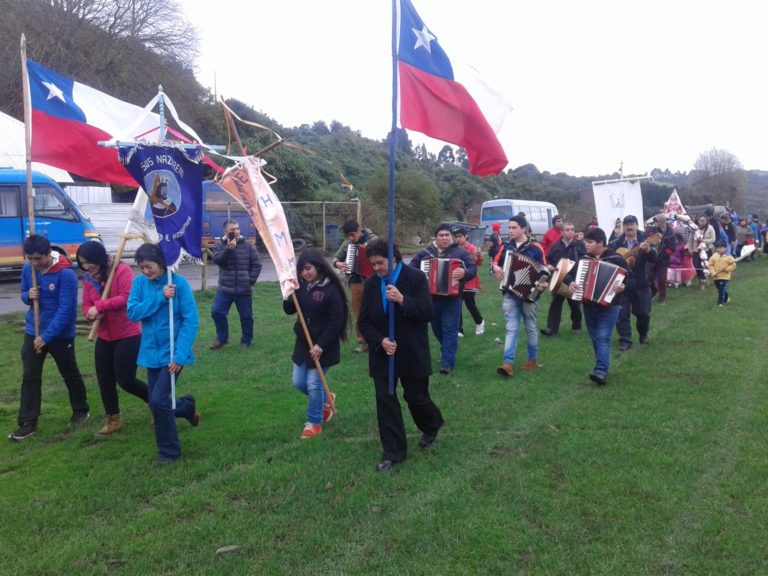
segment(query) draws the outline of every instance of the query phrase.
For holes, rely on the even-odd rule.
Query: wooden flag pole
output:
[[[26,183],[29,235],[35,234],[34,205],[34,190],[32,182],[31,137],[31,102],[29,86],[29,82],[26,59],[26,39],[24,34],[21,34],[20,49],[21,57],[25,129],[26,163]],[[39,293],[37,298],[33,300],[34,322],[35,338],[39,337],[40,329]],[[38,287],[37,275],[35,269],[31,266],[31,271],[32,287],[37,291]]]
[[[319,358],[315,358],[314,363],[325,392],[327,402],[333,414],[336,414],[335,403],[320,363]],[[297,315],[310,350],[315,347],[308,329],[307,324],[295,293],[296,292],[292,292],[291,297],[297,312]],[[225,117],[230,128],[240,149],[241,154],[245,155],[246,151],[242,144],[234,122],[226,106],[224,105]],[[262,240],[268,248],[270,253],[274,253],[274,248],[271,237],[263,237]]]

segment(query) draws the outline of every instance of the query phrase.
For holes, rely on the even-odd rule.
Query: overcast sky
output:
[[[732,151],[747,169],[768,169],[767,118],[768,39],[761,1],[699,2],[660,0],[630,1],[413,0],[416,10],[454,62],[464,61],[478,69],[488,83],[505,94],[513,108],[499,136],[509,159],[508,169],[533,162],[540,170],[585,175],[611,174],[623,163],[625,174],[641,174],[656,168],[689,171],[700,153],[714,147]],[[219,0],[214,3],[184,2],[184,10],[201,35],[198,81],[225,97],[239,99],[288,127],[336,120],[374,139],[384,139],[392,123],[391,0]],[[417,133],[409,132],[412,142],[426,141]],[[442,144],[427,144],[436,153]]]

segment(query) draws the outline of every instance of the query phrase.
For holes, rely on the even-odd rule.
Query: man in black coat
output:
[[[391,285],[385,285],[388,271],[387,244],[384,240],[376,240],[368,244],[367,255],[376,274],[365,282],[358,327],[369,347],[369,374],[374,379],[378,425],[383,451],[377,470],[384,473],[407,458],[407,442],[401,408],[396,394],[388,394],[389,357],[394,356],[395,382],[399,379],[403,389],[403,395],[416,425],[422,433],[418,446],[424,450],[433,444],[444,421],[441,412],[429,396],[429,380],[432,370],[427,326],[433,316],[433,307],[425,275],[419,270],[403,264],[399,249],[395,246],[395,267]],[[388,338],[388,306],[394,306],[394,342]]]
[[[242,333],[240,346],[241,350],[250,347],[253,335],[252,288],[259,276],[262,266],[261,259],[254,245],[241,235],[239,224],[231,218],[224,223],[224,235],[218,239],[213,249],[213,259],[219,268],[218,289],[212,307],[211,315],[215,323],[217,336],[216,342],[209,347],[213,350],[219,350],[227,344],[229,335],[227,316],[232,304],[236,305],[240,319]]]
[[[648,330],[650,325],[651,303],[651,285],[650,272],[657,259],[657,249],[646,241],[646,234],[638,229],[638,219],[633,215],[628,215],[623,218],[624,233],[611,243],[608,248],[621,254],[621,249],[635,253],[635,263],[633,268],[630,262],[632,280],[629,284],[621,304],[621,309],[616,326],[619,337],[619,351],[626,351],[632,347],[632,334],[630,314],[636,316],[636,329],[638,333],[640,344],[649,344]]]
[[[564,259],[576,262],[586,254],[586,250],[584,242],[575,238],[575,228],[573,223],[564,223],[563,228],[563,237],[552,245],[547,256],[548,268],[553,273],[560,261]],[[559,330],[562,313],[563,303],[567,300],[570,309],[571,327],[574,332],[581,331],[582,313],[580,303],[553,291],[547,319],[547,327],[541,329],[541,333],[546,336],[556,336]]]

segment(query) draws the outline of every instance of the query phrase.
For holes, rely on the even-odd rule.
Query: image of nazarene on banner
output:
[[[151,212],[160,241],[161,249],[169,266],[175,266],[187,255],[198,261],[201,257],[202,205],[202,165],[203,153],[201,147],[178,147],[171,145],[139,144],[119,147],[119,158],[130,173],[140,184],[148,197],[148,208]]]

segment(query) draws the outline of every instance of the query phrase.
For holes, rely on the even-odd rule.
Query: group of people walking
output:
[[[408,452],[404,421],[395,388],[399,381],[405,402],[421,435],[418,446],[425,450],[434,443],[445,420],[428,392],[432,367],[427,324],[440,345],[439,373],[447,377],[455,368],[459,341],[463,337],[462,302],[468,307],[478,337],[485,332],[485,320],[475,304],[483,253],[468,241],[468,231],[443,222],[435,231],[435,240],[405,263],[396,243],[389,282],[388,244],[352,219],[344,224],[345,240],[331,264],[315,250],[305,250],[297,261],[298,290],[282,304],[285,314],[297,316],[292,362],[292,385],[307,397],[306,420],[300,439],[316,437],[335,412],[335,395],[329,396],[326,375],[339,361],[353,315],[356,322],[357,352],[369,354],[369,374],[373,381],[382,456],[376,470],[385,472],[406,459]],[[117,387],[149,405],[157,448],[156,466],[172,463],[182,455],[176,422],[180,418],[197,427],[201,419],[194,395],[175,396],[175,385],[183,369],[194,362],[193,345],[199,326],[197,305],[186,278],[169,271],[159,246],[144,243],[134,255],[141,275],[135,277],[127,263],[113,262],[100,242],[85,242],[76,253],[83,276],[82,316],[98,325],[94,349],[96,374],[107,423],[96,434],[107,437],[123,427]],[[571,297],[581,289],[574,263],[564,278],[566,290],[553,293],[544,329],[536,326],[540,300],[505,291],[501,300],[506,332],[500,376],[513,377],[519,331],[524,328],[527,349],[523,371],[539,370],[539,334],[552,338],[559,333],[563,304],[568,302],[571,330],[579,333],[585,324],[592,341],[596,362],[588,377],[599,385],[607,384],[612,332],[616,327],[621,352],[632,347],[631,315],[635,316],[639,344],[648,344],[652,297],[664,303],[669,268],[680,246],[662,216],[643,233],[634,215],[624,217],[622,233],[610,241],[594,221],[583,234],[577,234],[574,225],[556,216],[542,244],[531,237],[524,214],[509,218],[507,239],[491,242],[489,270],[497,280],[503,281],[505,255],[512,252],[553,271],[564,261],[594,260],[614,264],[625,276],[611,302],[576,301]],[[21,298],[29,306],[22,349],[23,376],[17,429],[9,438],[19,442],[36,433],[40,414],[42,367],[47,354],[52,354],[68,389],[72,414],[70,426],[80,426],[90,418],[86,389],[75,358],[75,328],[78,281],[67,256],[52,250],[46,238],[32,234],[23,244],[27,260],[22,273]],[[217,352],[229,342],[227,315],[234,302],[241,320],[241,350],[247,350],[253,337],[252,290],[262,266],[254,246],[240,235],[237,223],[228,220],[213,252],[220,269],[220,282],[211,313],[216,329],[216,341],[209,347]],[[723,241],[715,241],[706,262],[718,289],[718,305],[728,304],[728,281],[736,264]],[[453,287],[446,292],[438,289],[435,271],[440,262],[450,263],[441,281]],[[537,293],[548,288],[546,274],[534,283]],[[394,313],[394,340],[389,335],[389,311]],[[146,383],[137,377],[137,366],[146,368]],[[345,277],[350,291],[351,308],[340,277]],[[34,302],[39,306],[39,319],[35,320]],[[349,263],[355,255],[366,262]]]

